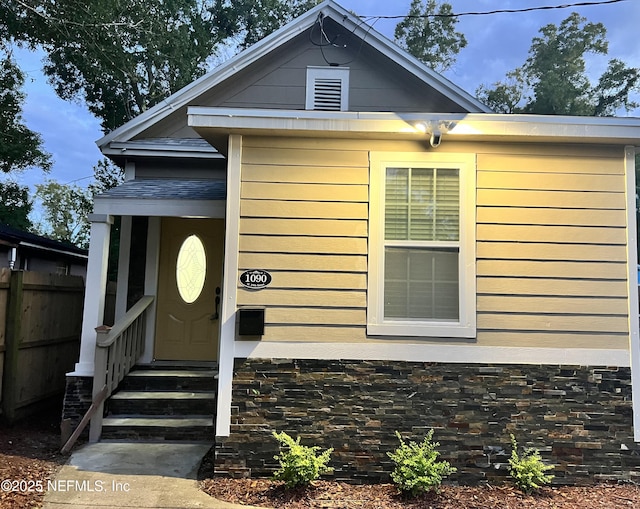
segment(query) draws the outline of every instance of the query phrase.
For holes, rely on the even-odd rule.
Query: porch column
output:
[[[154,295],[157,299],[158,279],[158,272],[160,248],[161,217],[149,217],[148,221],[145,276],[144,291],[144,295]],[[154,300],[147,311],[145,350],[138,362],[142,364],[153,362],[155,335],[155,324],[157,300]]]
[[[122,216],[121,219],[119,252],[118,259],[117,285],[116,294],[115,319],[116,322],[124,316],[127,310],[128,290],[129,268],[131,245],[132,216]]]
[[[113,222],[113,217],[109,215],[90,214],[89,219],[91,223],[90,242],[85,291],[83,318],[79,361],[76,365],[72,376],[94,376],[94,362],[96,339],[96,333],[95,328],[103,324],[107,275],[107,271],[111,226]]]

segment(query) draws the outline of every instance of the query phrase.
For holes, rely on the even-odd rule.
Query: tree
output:
[[[0,23],[0,32],[44,49],[47,54],[44,70],[58,96],[65,100],[81,100],[100,121],[105,132],[115,129],[203,75],[211,58],[220,46],[234,42],[242,48],[267,35],[314,1],[310,0],[233,0],[166,0],[159,2],[139,0],[4,0],[0,5],[0,15],[5,16],[5,24]]]
[[[47,171],[51,168],[51,156],[44,151],[40,135],[31,130],[25,125],[22,115],[22,110],[25,97],[21,89],[24,83],[24,76],[10,55],[0,50],[0,57],[4,56],[0,62],[0,170],[5,173],[21,171],[30,167],[39,167]]]
[[[450,68],[455,62],[457,54],[468,44],[464,34],[454,31],[459,19],[453,15],[452,6],[448,3],[438,4],[437,0],[425,0],[424,5],[422,0],[412,0],[408,15],[396,26],[395,33],[396,42],[414,56],[435,70],[441,72]]]
[[[94,167],[94,181],[87,187],[92,196],[102,193],[119,185],[124,181],[124,171],[107,158],[102,158]]]
[[[38,225],[39,233],[55,240],[68,242],[80,247],[88,247],[89,235],[89,226],[87,218],[92,208],[91,197],[88,191],[77,186],[61,184],[53,180],[48,180],[43,184],[36,185],[36,197],[40,200],[44,214],[44,222]]]
[[[232,5],[232,17],[235,21],[234,31],[238,34],[236,38],[239,49],[245,49],[261,40],[290,20],[302,14],[317,4],[320,0],[233,0]]]
[[[15,182],[8,181],[0,184],[0,224],[5,224],[24,231],[30,231],[33,226],[28,216],[31,212],[33,207],[33,202],[29,196],[29,188],[26,186],[21,186]]]
[[[483,85],[477,91],[478,97],[499,112],[518,112],[542,114],[598,116],[613,115],[621,108],[629,110],[638,106],[630,97],[631,93],[640,89],[640,69],[627,67],[621,60],[612,59],[597,83],[593,86],[587,77],[585,56],[591,54],[607,55],[608,49],[605,26],[600,23],[591,23],[577,13],[573,13],[557,26],[550,23],[539,30],[541,36],[533,38],[528,58],[522,67],[508,73],[508,82],[495,82],[492,89]]]

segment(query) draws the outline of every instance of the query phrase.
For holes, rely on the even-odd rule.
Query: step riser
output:
[[[102,439],[107,440],[148,440],[159,441],[163,440],[168,441],[211,441],[215,439],[214,427],[212,426],[205,428],[186,428],[178,430],[174,428],[152,427],[128,427],[124,426],[110,427],[104,426],[102,434]]]
[[[134,399],[127,400],[113,399],[107,402],[108,414],[113,416],[118,415],[169,415],[173,416],[188,415],[206,415],[215,413],[215,404],[214,400],[192,400],[186,399],[182,400],[170,399],[166,400]]]
[[[127,377],[120,386],[121,390],[160,391],[160,390],[177,391],[183,390],[186,391],[213,391],[216,387],[216,380],[207,377],[199,378],[161,377]]]

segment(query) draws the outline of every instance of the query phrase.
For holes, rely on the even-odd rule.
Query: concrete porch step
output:
[[[168,441],[213,441],[215,436],[214,420],[216,401],[217,369],[209,363],[205,366],[155,364],[137,367],[125,377],[118,389],[105,403],[105,416],[103,421],[102,440],[138,440],[155,442]]]

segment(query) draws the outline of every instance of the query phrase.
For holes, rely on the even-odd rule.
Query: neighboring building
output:
[[[0,223],[0,267],[6,267],[16,270],[25,270],[63,275],[74,275],[85,276],[88,256],[86,249],[82,249],[68,243],[57,241],[17,229]]]
[[[95,198],[87,288],[104,288],[110,226],[113,216],[122,216],[119,298],[121,317],[127,293],[130,224],[139,217],[147,235],[146,254],[132,258],[145,261],[145,294],[155,297],[140,363],[206,361],[219,363],[216,433],[218,471],[265,474],[273,465],[273,429],[304,435],[313,444],[333,447],[338,477],[384,477],[386,452],[396,446],[394,430],[420,437],[433,426],[446,458],[459,468],[461,482],[490,477],[506,459],[500,452],[512,431],[521,443],[541,448],[561,483],[584,479],[635,478],[640,474],[636,441],[640,441],[640,398],[631,403],[632,388],[640,394],[640,357],[636,252],[634,147],[640,143],[640,120],[493,114],[478,101],[404,52],[340,6],[327,1],[97,142],[104,154],[126,169],[126,183]],[[93,376],[97,326],[101,325],[103,294],[87,291],[80,360],[68,378],[69,395]],[[183,280],[175,264],[190,257],[201,265]]]

